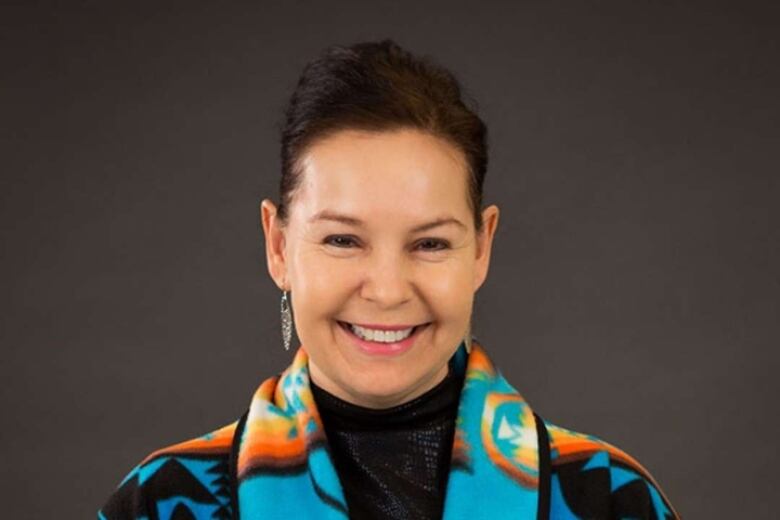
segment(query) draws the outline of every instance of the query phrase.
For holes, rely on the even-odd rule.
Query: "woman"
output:
[[[242,419],[202,437],[154,452],[129,473],[99,513],[99,518],[287,518],[497,519],[506,518],[678,518],[649,472],[626,453],[594,437],[567,430],[540,419],[494,366],[484,348],[471,338],[470,324],[474,295],[486,278],[500,210],[494,205],[482,209],[482,188],[487,164],[486,129],[480,118],[463,103],[458,83],[449,72],[386,41],[331,49],[306,67],[289,104],[282,139],[281,199],[278,207],[264,199],[261,210],[269,272],[282,292],[283,345],[289,349],[293,322],[301,343],[289,368],[261,383]]]

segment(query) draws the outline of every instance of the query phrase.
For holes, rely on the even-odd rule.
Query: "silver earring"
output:
[[[284,346],[285,350],[289,350],[292,332],[292,320],[291,311],[287,295],[288,291],[283,291],[281,299],[281,324]]]

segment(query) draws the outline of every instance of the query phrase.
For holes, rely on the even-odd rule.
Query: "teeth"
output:
[[[348,324],[353,333],[365,340],[386,343],[390,343],[400,341],[410,336],[414,328],[414,327],[397,331],[383,331],[364,328],[353,324]]]

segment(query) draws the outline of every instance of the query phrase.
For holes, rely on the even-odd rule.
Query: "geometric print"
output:
[[[561,519],[609,518],[647,520],[671,520],[679,518],[655,480],[644,467],[622,450],[593,436],[571,431],[546,422],[551,446],[551,505],[550,518]]]
[[[539,466],[537,436],[537,431],[534,416],[530,409],[518,395],[491,393],[486,397],[482,423],[482,438],[488,458],[524,487],[537,488],[539,484]]]
[[[151,520],[188,519],[206,518],[216,520],[227,520],[232,518],[230,503],[231,498],[229,470],[227,456],[213,456],[197,457],[160,456],[133,470],[118,488],[113,498],[100,513],[98,518],[107,520],[131,518],[147,518]],[[127,505],[132,505],[132,511],[127,510]]]
[[[641,464],[624,451],[596,437],[557,426],[537,416],[519,393],[505,380],[479,343],[473,340],[470,353],[462,343],[455,354],[455,365],[465,372],[451,450],[451,463],[444,500],[444,520],[493,520],[525,518],[566,520],[605,519],[672,520],[680,518],[656,481]],[[350,517],[309,383],[307,354],[301,345],[292,362],[283,372],[263,381],[253,396],[248,412],[242,418],[211,433],[151,453],[125,477],[98,513],[99,520],[205,520],[290,518],[345,519]]]

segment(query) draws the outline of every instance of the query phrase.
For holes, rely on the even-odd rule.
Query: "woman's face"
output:
[[[302,181],[290,207],[288,226],[280,226],[273,203],[264,199],[261,209],[269,270],[277,285],[289,290],[296,332],[309,356],[310,377],[318,386],[351,403],[373,408],[387,408],[417,397],[440,382],[447,373],[447,362],[467,333],[475,293],[487,275],[492,240],[498,220],[498,207],[490,206],[482,212],[484,231],[476,235],[467,194],[467,167],[462,152],[444,140],[416,130],[377,132],[345,130],[314,142],[302,158]],[[408,339],[351,328],[348,323],[372,329],[416,327]]]

